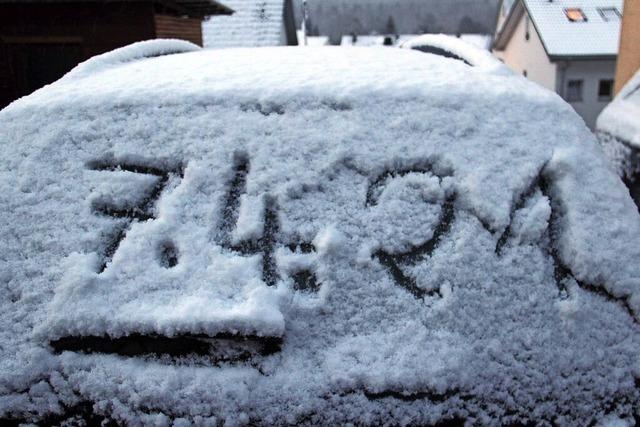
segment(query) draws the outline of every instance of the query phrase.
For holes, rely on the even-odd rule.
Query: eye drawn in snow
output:
[[[241,197],[246,191],[247,177],[250,171],[250,161],[246,155],[237,155],[234,161],[234,175],[225,198],[220,226],[221,246],[227,249],[245,255],[262,254],[262,280],[269,286],[275,286],[280,278],[275,257],[275,250],[279,243],[280,222],[279,224],[277,202],[270,196],[266,194],[263,218],[263,227],[262,236],[256,239],[245,239],[234,243],[232,235],[238,221]],[[295,290],[317,291],[320,286],[314,272],[308,269],[301,269],[292,274]],[[314,252],[313,244],[306,242],[290,242],[284,245],[293,253],[299,252],[306,253]]]
[[[446,196],[441,207],[439,218],[433,230],[432,236],[419,245],[411,247],[408,251],[391,253],[380,248],[373,255],[388,271],[397,285],[411,293],[417,299],[422,299],[426,296],[440,296],[440,289],[424,289],[418,286],[415,278],[405,273],[402,268],[415,265],[433,254],[444,237],[450,230],[455,218],[454,204],[455,200],[455,194]],[[366,200],[366,205],[370,207],[377,204],[379,195],[392,180],[403,177],[409,174],[434,174],[440,182],[445,176],[451,176],[447,173],[435,174],[429,164],[425,166],[385,172],[372,182],[367,189]]]
[[[158,257],[162,266],[166,268],[172,268],[176,266],[178,262],[179,252],[173,242],[169,241],[164,241],[159,245],[158,252],[159,252]]]
[[[227,254],[221,254],[216,268],[228,269],[229,264],[246,271],[246,279],[230,273],[227,279],[237,283],[238,289],[230,288],[211,278],[211,289],[204,292],[198,287],[191,290],[193,297],[212,307],[214,323],[230,323],[215,333],[200,333],[198,327],[191,326],[176,334],[170,320],[168,336],[152,327],[147,332],[128,320],[117,335],[106,332],[102,335],[80,331],[63,334],[48,342],[55,352],[67,351],[108,353],[126,356],[160,356],[173,363],[186,356],[205,365],[244,362],[257,366],[262,358],[279,351],[283,340],[278,334],[260,330],[261,314],[255,319],[238,310],[244,304],[258,305],[268,316],[268,322],[279,323],[280,313],[270,314],[268,310],[278,310],[275,301],[250,301],[261,297],[260,287],[275,288],[282,278],[278,268],[277,253],[280,249],[290,252],[290,256],[305,256],[312,260],[315,252],[314,245],[301,239],[285,241],[281,238],[277,201],[268,194],[263,196],[264,205],[261,211],[262,226],[259,236],[235,237],[246,191],[247,181],[251,166],[247,156],[235,156],[232,176],[224,196],[215,240],[204,244],[211,246],[219,245]],[[124,197],[127,203],[118,203],[118,194],[113,200],[103,196],[92,201],[92,208],[95,213],[115,218],[120,222],[98,273],[110,272],[102,287],[109,293],[128,292],[127,281],[132,287],[142,286],[141,276],[150,274],[147,267],[131,261],[131,251],[121,255],[113,272],[108,267],[119,247],[128,240],[127,233],[135,222],[142,223],[156,218],[157,205],[165,192],[172,176],[185,177],[182,169],[162,169],[124,162],[95,162],[88,165],[90,169],[101,171],[124,171],[156,177],[156,181],[140,197]],[[156,242],[156,258],[160,267],[170,271],[179,264],[180,251],[175,242],[164,235],[167,231],[189,225],[162,217],[164,224],[159,228],[145,224],[145,228],[138,228],[133,239],[138,242],[128,242],[128,250],[146,250],[149,242]],[[318,293],[321,284],[312,268],[303,262],[285,272],[291,280],[293,289],[305,293]],[[155,284],[146,279],[152,292],[169,292],[180,291],[168,275],[164,285]],[[172,186],[172,202],[184,209],[177,194],[188,189]],[[264,284],[251,283],[251,270],[257,266]],[[186,322],[202,322],[204,317],[194,313]],[[258,290],[257,296],[243,295],[249,287]],[[207,278],[206,267],[198,263],[198,270]],[[229,306],[229,314],[218,313],[220,307]],[[140,304],[146,304],[146,297],[136,296]],[[188,282],[188,279],[176,272],[178,280]],[[90,287],[93,279],[89,279],[80,286]],[[207,291],[213,297],[209,302],[205,302]],[[163,233],[156,238],[151,235],[159,230]],[[255,254],[261,258],[259,263],[254,263]],[[229,296],[220,298],[219,291]],[[238,323],[248,330],[239,330]],[[185,262],[194,265],[194,259]],[[65,323],[73,322],[71,316]],[[134,264],[136,273],[130,269]]]
[[[154,210],[156,203],[162,195],[172,175],[182,178],[184,172],[183,168],[166,169],[133,162],[117,162],[105,160],[89,162],[87,166],[89,170],[104,171],[124,171],[157,177],[155,184],[148,188],[143,198],[130,204],[119,205],[111,201],[93,201],[92,206],[93,213],[109,216],[120,220],[105,247],[103,258],[98,272],[103,272],[107,267],[121,243],[125,238],[129,228],[134,221],[142,222],[155,218]],[[172,242],[165,242],[160,249],[160,262],[170,267],[176,266],[178,253]]]

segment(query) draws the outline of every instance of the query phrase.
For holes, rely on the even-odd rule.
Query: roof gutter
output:
[[[603,54],[601,55],[548,55],[551,62],[555,62],[562,61],[570,61],[593,60],[616,60],[617,55],[613,54]]]
[[[565,94],[566,72],[569,67],[569,62],[565,61],[560,61],[557,66],[558,70],[558,76],[556,82],[556,94],[557,92],[561,98],[566,99]]]
[[[499,29],[498,28],[498,24],[503,6],[504,2],[504,0],[500,0],[498,3],[497,14],[496,12],[493,28],[494,28],[492,40],[492,45],[495,40],[495,36],[496,36]]]
[[[512,6],[509,14],[505,20],[499,33],[494,38],[491,48],[493,50],[504,50],[517,26],[517,24],[524,11],[522,0],[517,0]]]
[[[539,39],[546,53],[550,60],[550,61],[554,61],[551,59],[551,55],[549,54],[549,50],[546,45],[543,37],[537,26],[536,22],[529,10],[526,4],[523,0],[519,0],[522,2],[527,14],[528,15],[530,20],[533,25]]]

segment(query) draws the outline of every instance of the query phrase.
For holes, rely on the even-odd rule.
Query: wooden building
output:
[[[99,54],[139,41],[156,38],[179,38],[202,45],[201,23],[204,18],[211,15],[232,14],[233,10],[213,0],[0,0],[0,109],[14,100],[58,79],[80,62]]]

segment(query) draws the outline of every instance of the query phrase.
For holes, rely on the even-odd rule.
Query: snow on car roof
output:
[[[486,424],[534,421],[579,425],[604,417],[630,420],[639,406],[640,288],[640,223],[636,207],[579,117],[560,98],[517,75],[411,49],[277,48],[197,51],[139,59],[141,50],[152,56],[169,46],[147,43],[96,58],[58,81],[0,111],[0,402],[0,417],[25,421],[50,420],[92,413],[123,423],[268,424],[424,424],[465,419]]]

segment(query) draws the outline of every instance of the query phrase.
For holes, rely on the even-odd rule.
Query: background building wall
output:
[[[539,37],[532,23],[528,19],[526,12],[520,19],[507,45],[503,51],[494,51],[493,53],[512,69],[519,74],[524,75],[526,70],[526,76],[542,86],[553,91],[556,91],[556,65],[550,62]],[[529,36],[528,41],[526,36],[528,32]]]
[[[2,3],[0,10],[0,108],[17,98],[28,94],[40,87],[56,80],[80,62],[94,56],[137,41],[155,38],[155,26],[153,18],[153,4],[144,2],[82,2],[78,3]]]
[[[594,130],[597,117],[604,108],[610,101],[610,99],[602,100],[598,100],[598,86],[600,80],[613,80],[615,75],[616,60],[586,60],[582,61],[574,61],[568,62],[565,70],[564,87],[564,93],[560,94],[566,97],[566,88],[570,80],[583,80],[583,97],[581,102],[569,102],[584,120],[588,127]]]
[[[153,18],[153,4],[146,2],[110,2],[48,3],[25,3],[3,4],[0,13],[0,36],[5,42],[7,37],[32,37],[51,38],[72,36],[81,38],[83,53],[89,57],[136,41],[153,38],[155,34]]]

